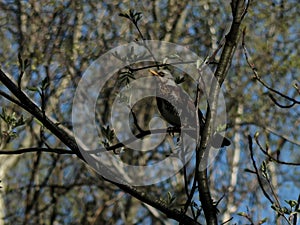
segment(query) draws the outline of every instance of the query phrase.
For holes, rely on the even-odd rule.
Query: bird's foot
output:
[[[180,135],[181,131],[181,128],[179,127],[168,127],[167,130],[168,134],[173,136],[176,134],[174,133],[179,133]]]
[[[177,142],[181,141],[180,140],[181,128],[179,127],[168,127],[167,130],[168,134],[174,137],[176,132],[177,133],[179,134],[179,135],[177,139]]]

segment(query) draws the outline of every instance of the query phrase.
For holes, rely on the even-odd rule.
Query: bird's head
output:
[[[176,86],[176,84],[174,80],[174,78],[170,72],[171,71],[165,70],[160,70],[156,71],[151,69],[148,71],[154,76],[159,78],[162,83],[162,84],[170,86]]]
[[[151,69],[148,71],[154,76],[155,76],[167,79],[172,79],[172,80],[174,79],[170,72],[171,71],[165,70],[160,70],[156,71]]]

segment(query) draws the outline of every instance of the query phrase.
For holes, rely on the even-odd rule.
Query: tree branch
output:
[[[5,74],[0,68],[0,80],[22,104],[23,105],[20,106],[32,115],[37,119],[48,129],[57,137],[67,146],[81,159],[83,159],[82,155],[78,147],[74,138],[70,136],[61,128],[60,128],[52,121],[46,116],[44,116],[42,111],[19,87],[13,82],[13,78],[8,76],[9,75]]]
[[[59,139],[68,147],[70,148],[72,152],[78,156],[81,160],[85,161],[80,151],[74,138],[67,132],[61,128],[55,123],[46,116],[44,116],[42,111],[21,89],[17,87],[12,77],[10,77],[6,74],[0,69],[0,80],[22,104],[20,106],[36,118],[48,129]],[[114,184],[125,192],[129,193],[136,198],[154,207],[164,213],[169,217],[184,224],[195,225],[200,225],[198,223],[188,216],[184,215],[180,211],[171,209],[162,202],[153,198],[146,193],[139,191],[134,187],[124,181],[120,181],[120,183],[116,183],[106,179],[101,176],[101,177],[109,182]]]
[[[50,153],[65,154],[76,154],[73,151],[64,149],[54,148],[55,149],[47,148],[37,148],[31,147],[33,148],[26,148],[15,150],[0,150],[0,155],[9,155],[20,154],[36,152],[46,152]]]
[[[254,64],[255,63],[250,62],[249,55],[249,54],[246,47],[245,41],[246,29],[244,29],[243,32],[242,40],[242,44],[246,61],[248,65],[251,69],[254,75],[254,78],[261,84],[271,92],[276,94],[285,99],[291,102],[291,104],[289,105],[281,105],[270,92],[268,96],[270,97],[270,98],[274,103],[276,105],[281,108],[290,108],[294,106],[296,104],[300,104],[300,101],[297,101],[297,100],[286,95],[271,87],[265,82],[262,80],[258,73],[257,69]],[[296,88],[297,90],[297,86],[296,84]]]
[[[211,197],[210,191],[207,171],[206,166],[206,162],[202,161],[205,160],[205,154],[208,154],[208,150],[207,145],[209,137],[217,110],[218,97],[220,88],[226,76],[228,70],[231,64],[232,59],[237,45],[238,40],[240,36],[240,26],[249,5],[249,1],[237,0],[233,0],[231,4],[233,19],[229,33],[226,35],[226,39],[223,51],[222,52],[219,63],[214,75],[216,79],[213,79],[209,95],[209,102],[206,115],[206,120],[204,128],[202,133],[200,146],[197,149],[199,159],[198,160],[202,165],[198,165],[197,182],[198,180],[200,200],[202,204],[207,224],[212,225],[217,224],[217,211],[213,201]],[[205,169],[203,169],[203,163],[205,164]]]

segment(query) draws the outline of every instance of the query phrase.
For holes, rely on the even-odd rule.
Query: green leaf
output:
[[[260,170],[261,168],[261,170],[263,177],[265,177],[267,180],[269,177],[267,165],[267,162],[265,161],[263,161]]]
[[[47,75],[42,81],[41,85],[41,89],[44,90],[46,90],[49,86],[50,85],[49,78]]]
[[[169,58],[172,59],[181,59],[181,57],[177,54],[176,53],[174,54],[169,55]]]
[[[114,129],[110,129],[109,125],[105,127],[103,126],[101,126],[101,130],[103,135],[107,138],[107,142],[106,140],[105,143],[106,145],[108,140],[110,142],[112,142],[115,137],[115,133]]]
[[[167,204],[169,204],[169,205],[173,202],[175,202],[173,201],[177,198],[176,197],[172,195],[172,193],[168,191],[167,194]]]
[[[289,201],[285,200],[285,202],[289,204],[291,208],[292,207],[293,208],[294,207],[299,203],[295,200],[287,200]]]
[[[2,108],[2,114],[1,112],[0,116],[3,120],[3,121],[7,122],[7,118],[6,109],[4,108]]]
[[[26,87],[27,90],[35,92],[39,91],[40,90],[36,87]]]
[[[172,195],[170,191],[167,192],[168,198],[169,199],[173,198],[172,197]]]
[[[282,212],[285,214],[289,214],[292,212],[286,207],[282,207],[281,209],[281,213]]]
[[[129,15],[125,13],[119,13],[119,16],[122,17],[129,19],[130,19]]]
[[[41,126],[43,126],[43,123],[37,119],[35,118],[34,117],[34,121]]]
[[[261,220],[258,222],[259,225],[264,223],[267,222],[268,218],[265,218]]]
[[[218,125],[218,126],[216,130],[218,132],[220,132],[226,130],[227,124],[222,124]]]
[[[245,217],[247,217],[247,214],[244,212],[238,212],[237,215]]]
[[[201,68],[205,61],[206,60],[198,59],[196,62],[196,68],[199,69]]]
[[[18,127],[24,125],[25,123],[25,121],[22,114],[21,116],[16,122],[14,127]]]
[[[184,82],[185,81],[185,77],[175,77],[175,80],[174,80],[176,84],[180,84]]]
[[[126,18],[130,20],[135,24],[137,24],[137,23],[142,17],[142,13],[140,12],[136,12],[135,10],[131,9],[130,8],[129,13],[121,13],[117,14],[121,17],[122,17]]]

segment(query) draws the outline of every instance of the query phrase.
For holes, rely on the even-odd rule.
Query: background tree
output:
[[[194,221],[211,224],[218,222],[259,224],[266,217],[268,224],[296,224],[294,211],[299,207],[299,123],[299,52],[299,5],[293,0],[281,1],[181,1],[110,1],[22,1],[17,0],[0,2],[0,41],[1,82],[0,86],[1,102],[1,158],[1,224],[176,224],[176,220],[189,225]],[[209,67],[217,74],[226,98],[228,123],[227,136],[231,138],[232,145],[222,151],[207,172],[210,195],[214,202],[201,199],[203,189],[196,188],[192,199],[186,203],[193,184],[195,160],[191,160],[187,167],[175,176],[160,183],[138,188],[112,183],[102,179],[86,167],[73,140],[71,114],[73,95],[78,83],[84,72],[95,59],[114,47],[143,38],[173,42],[187,47],[204,58],[209,56]],[[108,114],[113,97],[110,93],[121,85],[116,73],[115,80],[111,80],[99,101],[99,127],[107,128]],[[151,117],[158,114],[153,101],[149,100],[150,110],[136,105],[138,123],[145,130]],[[128,149],[121,159],[132,164],[145,162],[156,155],[138,155]],[[226,56],[228,73],[220,64],[226,47],[235,47],[235,53],[230,66],[230,54]],[[128,15],[132,7],[143,16],[136,24],[118,14]],[[181,85],[192,94],[194,86],[187,82]],[[243,13],[248,11],[239,28],[237,23]],[[104,135],[99,138],[104,143],[112,144]],[[132,75],[139,77],[144,71],[135,71]],[[209,208],[217,203],[218,213]],[[232,25],[236,26],[235,35],[227,35],[233,30]],[[31,107],[29,100],[36,103],[39,108]],[[186,206],[187,213],[182,214]],[[52,118],[47,122],[46,117]]]

